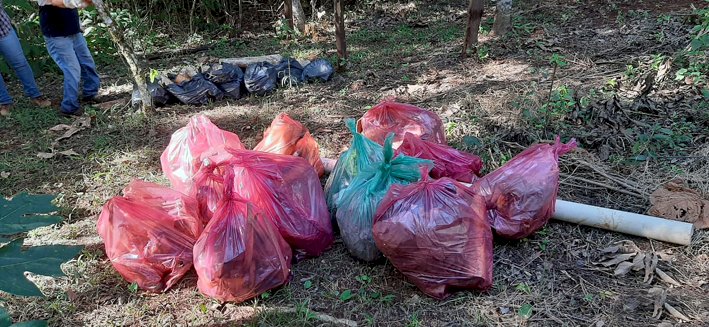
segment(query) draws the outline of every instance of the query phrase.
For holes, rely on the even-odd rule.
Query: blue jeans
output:
[[[41,92],[37,86],[34,77],[33,72],[25,57],[19,40],[14,30],[0,40],[0,52],[6,61],[14,70],[22,84],[26,95],[31,98],[36,98],[41,96]],[[0,105],[5,105],[12,104],[13,101],[7,90],[1,75],[0,78]]]
[[[64,81],[63,100],[61,104],[61,112],[70,113],[77,111],[80,107],[79,98],[79,88],[81,80],[83,79],[83,91],[82,96],[85,98],[92,98],[96,96],[99,89],[100,83],[95,64],[84,37],[82,33],[78,33],[67,37],[45,37],[46,45],[50,55],[62,71],[64,76]]]

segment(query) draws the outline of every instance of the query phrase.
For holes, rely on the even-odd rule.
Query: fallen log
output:
[[[694,224],[645,215],[628,212],[583,204],[557,199],[553,219],[622,233],[682,245],[690,245],[695,228]],[[336,160],[328,158],[321,158],[327,174],[335,168]],[[469,186],[470,184],[462,183]]]

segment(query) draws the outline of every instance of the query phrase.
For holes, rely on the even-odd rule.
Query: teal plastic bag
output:
[[[341,190],[337,198],[337,210],[336,217],[342,238],[347,248],[354,257],[366,261],[373,261],[381,257],[381,253],[376,246],[372,233],[373,217],[379,205],[393,184],[409,184],[420,180],[420,166],[425,165],[433,166],[431,161],[400,155],[395,158],[392,146],[394,135],[390,134],[386,139],[383,149],[383,160],[372,164],[355,177],[347,188]]]
[[[353,137],[350,148],[340,156],[325,185],[326,203],[333,219],[335,219],[337,206],[336,201],[338,193],[349,186],[354,178],[366,167],[370,167],[373,163],[383,161],[382,146],[368,139],[356,131],[356,121],[350,118],[345,121],[347,126],[351,132]]]

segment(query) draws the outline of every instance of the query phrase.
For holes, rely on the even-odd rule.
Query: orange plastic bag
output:
[[[430,111],[408,104],[399,103],[387,100],[375,106],[365,113],[358,122],[358,131],[368,138],[383,146],[388,133],[394,133],[395,136],[393,145],[395,149],[401,144],[407,132],[420,137],[422,139],[441,144],[447,144],[441,119],[434,113]]]
[[[215,125],[204,115],[198,115],[191,118],[189,122],[186,126],[175,131],[172,136],[169,144],[161,156],[161,165],[163,171],[170,181],[173,188],[179,192],[188,193],[191,187],[193,175],[198,171],[202,157],[205,153],[221,148],[220,146],[227,145],[232,148],[244,149],[244,148],[239,138],[236,134],[222,130]]]
[[[522,239],[532,234],[545,225],[552,216],[555,209],[555,202],[559,185],[559,173],[558,160],[560,156],[576,148],[576,143],[573,139],[567,144],[561,143],[558,136],[554,144],[541,144],[530,147],[493,172],[476,181],[472,186],[476,193],[485,197],[488,209],[488,217],[496,234],[509,239]]]
[[[460,151],[449,146],[423,140],[416,136],[410,133],[406,133],[404,139],[397,152],[413,157],[424,159],[432,160],[435,166],[431,171],[430,175],[434,178],[448,177],[466,183],[470,183],[478,177],[483,167],[483,162],[478,156]]]
[[[276,226],[283,237],[297,253],[299,258],[318,256],[332,245],[334,238],[331,222],[325,201],[324,192],[317,176],[311,166],[303,158],[255,151],[228,149],[231,159],[216,165],[204,166],[195,179],[198,190],[196,197],[202,212],[212,211],[212,204],[219,199],[224,174],[231,170],[235,172],[235,192],[258,207]]]
[[[115,269],[129,282],[136,282],[141,289],[153,292],[165,291],[177,283],[192,266],[192,247],[202,231],[202,223],[196,218],[188,215],[182,216],[172,215],[168,212],[175,212],[175,205],[156,205],[169,197],[165,196],[138,194],[144,191],[132,190],[129,198],[117,196],[108,201],[104,206],[98,220],[97,229],[105,244],[106,253]]]
[[[272,122],[270,126],[265,130],[263,139],[252,150],[285,155],[293,155],[304,158],[316,171],[319,177],[324,174],[324,169],[319,152],[319,147],[315,140],[306,128],[299,122],[293,119],[285,113],[280,113]]]
[[[268,218],[256,207],[239,196],[233,189],[234,173],[228,170],[226,176],[227,184],[223,198],[219,203],[218,208],[194,247],[194,264],[198,277],[198,288],[203,294],[221,301],[242,302],[286,283],[290,279],[291,257],[291,249]]]
[[[486,290],[492,286],[493,276],[493,236],[487,219],[484,198],[474,194],[463,185],[449,178],[433,180],[426,176],[427,172],[423,170],[424,180],[408,185],[397,184],[393,185],[380,205],[374,218],[373,233],[376,245],[395,267],[423,292],[435,298],[442,299],[450,295],[452,291],[459,289],[471,289]]]

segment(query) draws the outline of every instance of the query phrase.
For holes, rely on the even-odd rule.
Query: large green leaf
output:
[[[0,327],[47,327],[48,325],[46,321],[40,320],[36,320],[18,323],[12,324],[11,318],[6,310],[0,307]]]
[[[60,222],[63,218],[46,214],[57,211],[57,209],[51,202],[55,197],[51,195],[30,195],[23,193],[16,196],[10,200],[0,197],[0,235],[9,235],[21,233],[29,231],[33,229],[50,225]]]
[[[67,246],[57,245],[32,247],[22,250],[23,239],[17,239],[0,248],[0,286],[0,290],[13,294],[25,296],[42,296],[40,290],[31,282],[25,278],[24,273],[29,272],[41,275],[50,276],[64,276],[59,265],[77,256],[83,247],[77,246]]]

